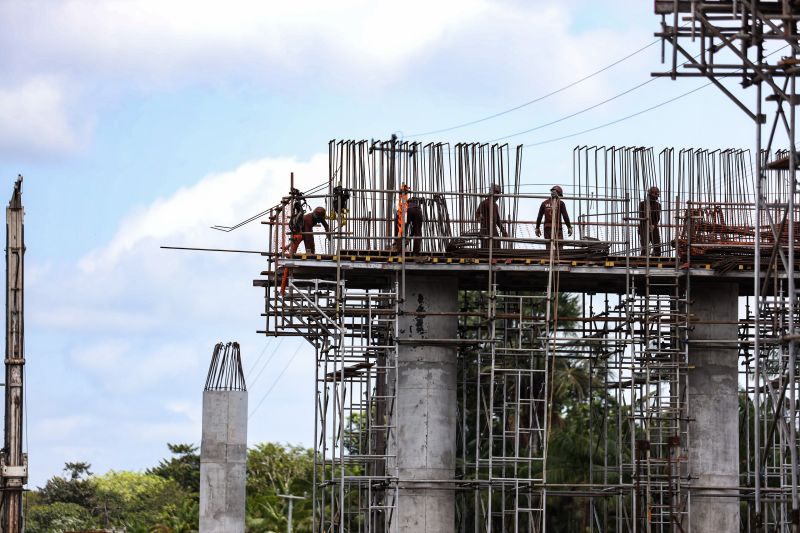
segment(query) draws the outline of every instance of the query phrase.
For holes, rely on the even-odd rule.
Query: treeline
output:
[[[82,462],[66,463],[63,475],[52,477],[44,486],[27,494],[25,500],[27,533],[57,533],[94,530],[123,531],[127,533],[189,533],[198,531],[199,513],[200,460],[197,447],[187,444],[167,444],[172,455],[145,472],[111,471],[102,475],[92,474],[90,464]],[[298,446],[263,443],[247,451],[247,484],[246,525],[248,533],[282,532],[286,530],[285,503],[277,494],[307,495],[308,499],[295,502],[293,513],[294,532],[311,532],[311,491],[313,470],[312,451]]]

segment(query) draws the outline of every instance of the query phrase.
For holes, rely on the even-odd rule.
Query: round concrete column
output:
[[[457,338],[457,318],[453,316],[414,314],[402,314],[399,319],[397,397],[393,418],[396,429],[389,443],[390,453],[396,454],[396,464],[400,487],[398,507],[390,525],[393,533],[436,533],[453,531],[455,527],[455,493],[453,484],[446,481],[454,479],[455,471],[457,418],[456,389],[456,346],[446,342]],[[404,312],[424,313],[457,312],[457,280],[453,277],[426,276],[414,274],[406,276],[405,299],[401,306]]]
[[[738,314],[738,286],[726,283],[695,283],[692,287],[692,302],[690,309],[693,325],[689,333],[689,363],[692,367],[688,372],[689,430],[689,472],[692,478],[691,513],[691,532],[696,533],[738,533],[740,514],[735,488],[739,486],[738,375],[738,350],[734,341],[738,338],[737,322]],[[730,487],[729,495],[723,496],[726,487]]]

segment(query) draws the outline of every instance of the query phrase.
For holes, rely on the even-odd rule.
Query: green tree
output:
[[[39,490],[39,495],[44,504],[63,503],[70,503],[87,509],[91,508],[96,489],[94,482],[91,478],[90,464],[83,462],[67,463],[64,470],[69,477],[55,476],[46,483],[44,487]]]
[[[168,443],[167,446],[173,457],[161,461],[158,466],[147,470],[146,473],[156,475],[166,479],[170,479],[176,482],[189,493],[199,493],[200,481],[200,457],[197,446],[190,444],[174,444]]]
[[[56,503],[45,504],[30,508],[26,516],[26,532],[31,533],[61,533],[65,531],[94,528],[96,524],[93,520],[88,510],[74,503],[54,502]]]
[[[247,461],[247,532],[252,533],[263,533],[286,530],[286,502],[277,494],[308,495],[307,499],[294,502],[293,526],[296,533],[312,532],[312,508],[311,495],[313,479],[313,450],[293,445],[284,446],[276,443],[262,443],[249,450]]]
[[[174,481],[152,474],[124,471],[110,471],[104,475],[94,478],[96,489],[94,509],[104,527],[123,526],[130,531],[134,528],[149,528],[159,523],[163,515],[162,510],[170,506],[176,509],[191,496]]]

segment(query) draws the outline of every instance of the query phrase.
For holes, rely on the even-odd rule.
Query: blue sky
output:
[[[279,201],[292,170],[304,185],[325,180],[327,141],[332,138],[377,138],[449,127],[507,109],[564,86],[651,42],[659,23],[650,2],[555,0],[522,1],[452,0],[394,3],[359,0],[290,2],[110,0],[7,1],[0,4],[0,179],[0,195],[9,194],[17,173],[25,175],[27,274],[28,437],[32,486],[41,485],[67,461],[89,460],[97,471],[151,467],[167,453],[166,442],[199,442],[201,388],[215,341],[236,339],[242,344],[252,407],[266,398],[250,419],[250,442],[270,440],[311,445],[313,426],[313,368],[311,351],[293,340],[273,341],[258,336],[263,295],[250,285],[263,266],[257,256],[168,252],[160,244],[258,249],[265,235],[257,223],[230,234],[214,233],[209,225],[235,223]],[[727,147],[751,146],[754,138],[752,124],[718,92],[711,87],[641,116],[582,136],[525,150],[524,183],[571,183],[571,152],[576,144]],[[653,46],[616,67],[541,102],[495,119],[426,139],[487,140],[546,123],[602,101],[648,79],[659,68],[659,46]],[[532,143],[563,136],[625,116],[693,89],[704,82],[660,79],[619,99],[551,127],[508,140],[512,143]]]

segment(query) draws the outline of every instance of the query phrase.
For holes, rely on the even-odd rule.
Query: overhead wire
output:
[[[710,82],[708,83],[659,103],[639,111],[615,120],[590,128],[577,132],[543,141],[522,145],[525,147],[534,147],[555,142],[580,135],[601,129],[624,121],[635,117],[656,109],[692,94],[713,84]]]
[[[284,367],[275,379],[269,388],[262,397],[256,407],[249,413],[248,418],[252,416],[260,407],[275,387],[280,380],[283,375],[289,367],[300,351],[300,349],[303,345],[302,341],[298,345],[295,351]]]
[[[630,119],[656,109],[692,94],[713,84],[713,82],[709,82],[686,92],[639,111],[609,122],[577,132],[555,138],[550,139],[533,143],[524,144],[523,147],[533,147],[551,143],[570,138],[604,128]],[[769,57],[787,48],[788,45],[772,51],[764,57]],[[626,93],[631,91],[647,83],[646,82],[636,87],[629,89]],[[601,102],[592,107],[596,107],[603,104]],[[616,96],[606,100],[608,101],[613,100]],[[660,78],[651,78],[651,81]],[[561,122],[561,119],[552,123]],[[581,113],[581,111],[569,116]],[[539,127],[529,130],[539,129]],[[504,136],[499,139],[504,139]]]
[[[268,337],[264,347],[254,362],[246,372],[245,377],[249,376],[260,361],[272,341],[273,341],[274,337]]]
[[[285,337],[281,337],[281,338],[277,345],[273,348],[272,352],[266,361],[250,384],[251,389],[255,383],[257,383],[260,377],[264,371],[269,365],[269,364],[277,352],[283,341]]]
[[[550,122],[536,126],[532,128],[503,136],[487,141],[487,142],[491,143],[507,139],[535,131],[558,123],[569,119],[594,109],[632,92],[660,78],[652,77],[645,81],[624,91],[595,104]]]
[[[513,112],[538,102],[562,92],[606,71],[619,64],[642,52],[662,40],[659,38],[600,69],[568,84],[543,95],[508,109],[481,118],[456,125],[444,128],[411,134],[404,137],[409,138],[420,137],[455,130],[493,119]]]

